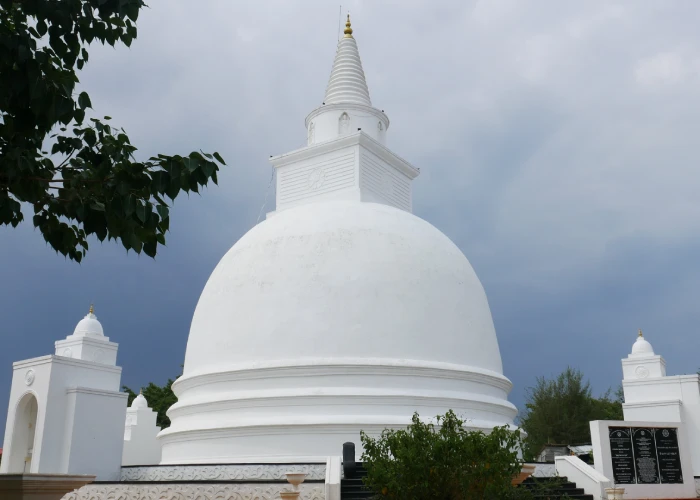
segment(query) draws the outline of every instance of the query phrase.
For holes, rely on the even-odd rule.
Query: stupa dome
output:
[[[200,298],[192,322],[185,360],[184,377],[216,372],[244,364],[315,358],[361,357],[429,360],[467,365],[498,373],[502,371],[501,359],[487,299],[479,280],[465,256],[448,238],[427,222],[409,213],[386,205],[340,201],[305,205],[282,212],[253,228],[232,247],[212,273]]]
[[[643,336],[643,335],[640,329],[637,339],[633,345],[632,350],[630,356],[635,357],[639,357],[654,356],[655,354],[652,346]]]
[[[407,425],[414,410],[431,417],[451,409],[470,418],[474,427],[485,428],[511,423],[517,410],[506,398],[512,384],[503,376],[500,353],[487,299],[480,281],[462,252],[443,234],[427,222],[403,210],[382,204],[346,201],[332,201],[302,205],[276,214],[244,235],[221,260],[203,290],[192,321],[183,374],[173,386],[179,400],[169,411],[173,425],[161,433],[164,463],[237,460],[262,461],[338,454],[344,438],[359,442],[359,430],[378,431],[390,425]],[[311,425],[327,436],[327,445],[305,437]],[[298,445],[278,435],[285,428]]]
[[[74,330],[73,335],[76,336],[80,336],[103,337],[104,335],[102,326],[94,313],[94,309],[91,305],[89,312],[84,318],[79,321]]]

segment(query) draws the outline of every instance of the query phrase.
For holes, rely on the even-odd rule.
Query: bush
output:
[[[521,441],[520,432],[504,426],[495,428],[489,434],[466,429],[463,422],[451,409],[443,416],[437,416],[437,425],[422,422],[416,412],[413,416],[411,425],[405,430],[385,429],[379,438],[372,438],[362,431],[361,438],[364,450],[362,457],[367,473],[365,484],[379,496],[404,500],[472,500],[516,498],[527,492],[522,488],[514,488],[510,481],[520,472],[522,464],[518,457]]]

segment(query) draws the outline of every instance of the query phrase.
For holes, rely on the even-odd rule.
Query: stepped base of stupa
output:
[[[332,482],[331,476],[327,477],[327,462],[319,463],[277,464],[224,464],[152,466],[138,466],[122,467],[120,482],[98,482],[90,484],[64,496],[62,500],[149,500],[172,499],[223,500],[271,500],[280,498],[280,492],[291,491],[292,487],[285,477],[287,473],[307,474],[304,481],[299,487],[300,498],[307,500],[323,500],[334,496],[325,492]],[[339,457],[332,459],[337,477],[341,474]]]

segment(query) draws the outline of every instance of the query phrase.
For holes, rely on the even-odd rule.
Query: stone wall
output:
[[[74,492],[65,495],[62,500],[183,500],[187,499],[208,500],[276,500],[280,499],[280,492],[291,489],[291,485],[282,483],[269,484],[263,483],[258,484],[242,483],[198,483],[193,483],[98,483],[85,486]],[[316,483],[307,483],[300,485],[301,497],[305,500],[325,500],[324,484]]]

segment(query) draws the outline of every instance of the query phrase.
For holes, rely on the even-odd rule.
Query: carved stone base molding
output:
[[[212,465],[205,464],[195,465],[174,465],[152,466],[122,467],[120,481],[228,481],[232,480],[253,482],[258,481],[268,482],[275,481],[286,481],[285,473],[301,473],[306,474],[306,481],[313,480],[325,480],[326,464],[234,464]]]
[[[64,495],[63,500],[191,500],[279,500],[281,491],[291,491],[291,485],[282,483],[272,484],[217,484],[183,483],[141,484],[102,483],[84,486],[77,491]],[[301,494],[299,498],[305,500],[325,500],[324,485],[316,483],[300,485]]]

